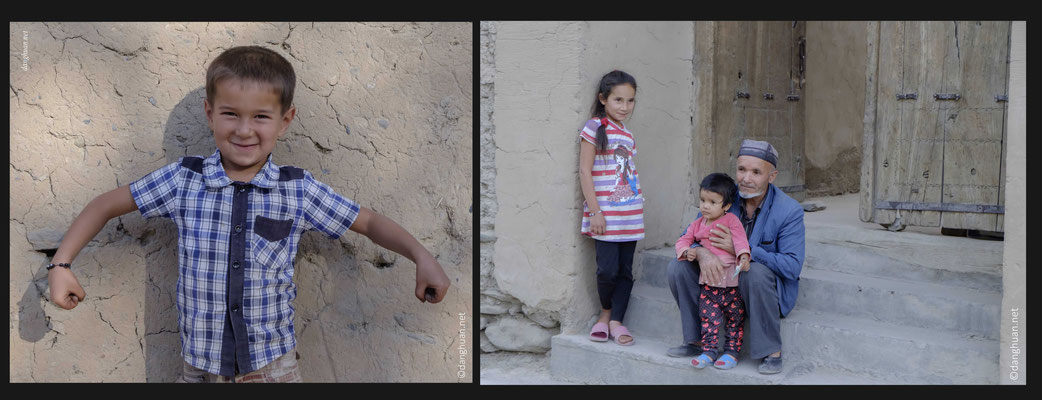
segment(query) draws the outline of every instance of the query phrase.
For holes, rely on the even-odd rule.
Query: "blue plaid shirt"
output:
[[[312,177],[306,170],[272,164],[270,155],[264,166],[249,183],[233,182],[224,171],[218,150],[208,157],[184,157],[130,184],[131,193],[143,217],[171,218],[179,228],[179,278],[177,284],[177,302],[183,357],[189,364],[214,374],[231,376],[259,369],[295,347],[292,301],[297,294],[293,281],[294,261],[301,232],[315,229],[335,239],[345,233],[358,215],[359,206]]]

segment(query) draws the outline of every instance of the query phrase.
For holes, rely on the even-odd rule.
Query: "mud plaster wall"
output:
[[[491,94],[482,97],[483,114],[487,103],[492,103],[491,129],[482,128],[483,175],[487,143],[495,150],[489,154],[493,177],[482,178],[482,201],[497,204],[488,224],[482,223],[484,249],[491,247],[491,264],[482,259],[481,308],[483,322],[482,350],[546,351],[552,334],[575,333],[589,327],[590,318],[599,311],[595,281],[596,266],[592,241],[579,235],[582,196],[578,181],[578,130],[587,119],[597,80],[615,67],[635,75],[638,85],[636,110],[627,124],[635,132],[638,148],[636,162],[648,206],[645,213],[646,239],[638,243],[639,249],[658,247],[674,240],[683,223],[677,220],[690,201],[687,169],[669,167],[671,161],[687,160],[691,152],[691,131],[693,23],[547,22],[500,22],[482,25],[482,90]],[[512,327],[508,336],[500,325]]]
[[[867,21],[809,21],[806,30],[806,74],[805,97],[807,102],[805,110],[805,151],[807,160],[805,182],[809,195],[829,195],[858,192],[860,185],[861,145],[865,104],[865,75],[867,44]]]
[[[421,304],[414,296],[415,264],[352,232],[334,241],[315,231],[303,234],[296,263],[295,329],[304,381],[471,381],[471,359],[464,355],[464,374],[459,374],[460,346],[471,347],[472,239],[472,30],[470,23],[45,23],[10,24],[10,324],[11,382],[173,381],[182,369],[175,297],[177,233],[170,219],[144,220],[137,211],[110,221],[74,261],[74,270],[87,294],[86,302],[68,312],[47,302],[46,251],[55,248],[74,218],[91,199],[187,155],[209,156],[215,149],[203,112],[205,66],[223,50],[238,45],[260,45],[276,50],[292,63],[298,76],[295,103],[299,111],[286,136],[277,144],[273,162],[304,168],[343,194],[399,223],[437,256],[453,284],[442,304]],[[23,49],[29,56],[23,70]]]
[[[501,275],[495,272],[495,248],[511,241],[500,242],[497,230],[500,205],[496,202],[502,197],[496,188],[503,187],[497,181],[501,170],[509,170],[510,166],[503,169],[497,156],[501,150],[496,134],[505,130],[495,125],[496,111],[496,101],[509,98],[517,93],[504,93],[497,98],[496,93],[497,88],[510,88],[514,81],[510,79],[499,81],[504,77],[510,78],[510,74],[502,74],[497,70],[496,55],[500,45],[498,37],[501,24],[496,22],[482,22],[480,27],[481,41],[480,53],[481,115],[481,225],[480,330],[480,346],[483,353],[502,350],[517,351],[543,352],[549,349],[550,337],[560,331],[559,324],[560,316],[543,305],[526,304],[516,297],[518,293],[502,287],[497,280]],[[506,24],[507,54],[515,54],[510,50],[516,43],[517,25]],[[507,57],[503,61],[511,72],[519,65]],[[508,223],[505,233],[511,233]],[[498,259],[501,265],[509,265]]]

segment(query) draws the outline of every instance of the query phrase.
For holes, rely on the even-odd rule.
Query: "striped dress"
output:
[[[592,173],[593,183],[600,209],[604,214],[606,222],[606,232],[602,235],[595,235],[590,231],[589,206],[584,202],[581,234],[598,240],[614,242],[636,241],[644,238],[643,209],[644,198],[640,186],[635,162],[636,146],[632,133],[624,127],[610,121],[606,130],[609,145],[607,150],[596,152]],[[580,139],[596,145],[597,128],[602,124],[600,119],[590,119],[580,132]]]

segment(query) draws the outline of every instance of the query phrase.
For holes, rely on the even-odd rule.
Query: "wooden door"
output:
[[[736,160],[741,141],[745,139],[764,140],[772,144],[779,151],[778,176],[773,183],[801,202],[805,196],[804,173],[804,113],[801,98],[804,73],[803,42],[805,31],[805,22],[770,21],[766,22],[719,22],[715,34],[713,116],[715,126],[713,139],[714,172],[725,172],[734,177],[736,172]]]
[[[863,165],[861,220],[889,224],[898,219],[905,225],[1002,231],[1004,147],[1009,38],[1010,22],[932,22],[898,21],[871,24],[869,30],[870,52],[875,51],[876,62],[868,67],[869,94],[866,98],[866,132]]]

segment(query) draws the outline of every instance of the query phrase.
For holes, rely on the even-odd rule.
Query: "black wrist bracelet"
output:
[[[69,263],[65,263],[53,264],[48,264],[46,268],[48,271],[52,269],[56,266],[60,266],[65,268],[67,269],[71,269],[71,264]]]

